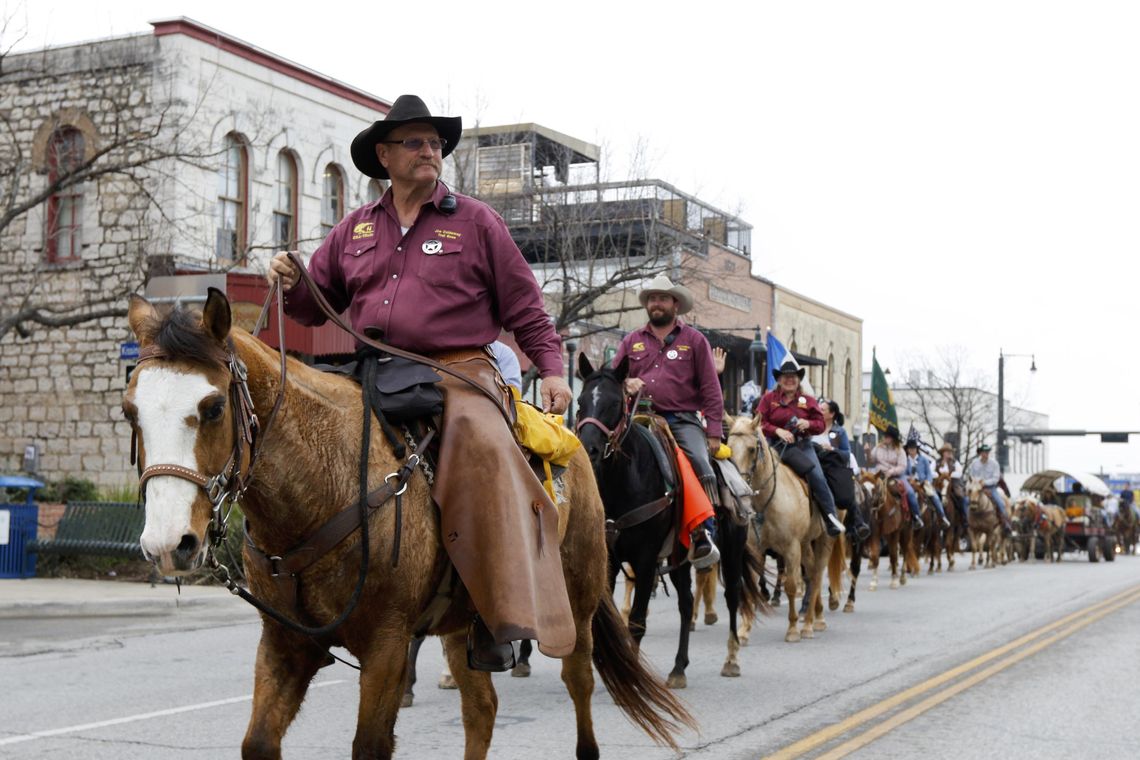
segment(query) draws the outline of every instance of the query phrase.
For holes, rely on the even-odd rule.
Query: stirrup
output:
[[[470,624],[467,637],[467,662],[469,669],[486,672],[504,672],[512,669],[516,664],[516,659],[513,643],[499,644],[495,641],[492,635],[480,616],[476,615]]]
[[[827,533],[831,536],[838,536],[845,533],[846,529],[842,522],[839,521],[834,513],[825,515],[825,526]]]

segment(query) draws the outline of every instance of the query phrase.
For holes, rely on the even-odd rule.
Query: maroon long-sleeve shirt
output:
[[[807,438],[822,433],[826,426],[822,413],[815,398],[799,391],[789,399],[785,399],[781,390],[777,388],[763,395],[756,409],[761,418],[761,430],[768,439],[776,436],[776,430],[780,428],[788,429],[798,438]],[[789,429],[789,425],[793,417],[809,421],[808,431],[803,432]]]
[[[484,203],[456,193],[457,207],[453,214],[440,212],[439,205],[449,190],[439,182],[431,200],[421,210],[413,226],[403,233],[389,190],[380,200],[349,213],[333,230],[309,260],[308,270],[331,306],[339,312],[348,307],[348,319],[354,329],[379,328],[383,341],[402,349],[425,353],[487,345],[498,338],[503,328],[512,332],[519,346],[546,377],[563,373],[561,340],[544,308],[541,291],[535,278],[500,216]],[[303,281],[286,295],[285,312],[303,324],[318,325],[327,320]]]
[[[703,334],[679,320],[665,343],[657,338],[648,325],[625,336],[614,357],[613,366],[618,366],[624,357],[629,357],[628,377],[641,378],[646,384],[643,394],[652,398],[654,410],[660,412],[702,412],[707,422],[707,437],[718,438],[722,435],[723,409],[723,397],[713,359],[710,345]]]

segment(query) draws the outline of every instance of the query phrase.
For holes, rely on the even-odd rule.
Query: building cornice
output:
[[[183,35],[208,44],[226,52],[342,98],[377,111],[386,115],[391,107],[391,103],[359,89],[319,73],[186,17],[150,21],[154,31],[154,36]]]

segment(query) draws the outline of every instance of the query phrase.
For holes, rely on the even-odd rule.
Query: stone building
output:
[[[130,363],[132,337],[121,315],[129,293],[139,291],[153,274],[223,272],[240,322],[259,299],[264,260],[274,249],[293,248],[310,253],[346,210],[381,195],[382,186],[355,171],[347,152],[353,135],[388,111],[391,103],[185,18],[153,23],[153,32],[6,56],[0,84],[0,102],[15,130],[0,142],[5,181],[15,181],[16,193],[0,209],[0,297],[5,321],[22,306],[35,306],[54,317],[105,314],[75,325],[52,327],[25,321],[0,336],[0,471],[19,471],[26,447],[35,446],[41,480],[80,475],[107,487],[130,483],[129,431],[118,409]],[[71,175],[85,180],[53,191],[53,183]]]

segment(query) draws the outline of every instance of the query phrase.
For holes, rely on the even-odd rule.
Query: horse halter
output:
[[[237,503],[250,485],[252,470],[258,456],[262,430],[254,408],[248,385],[248,374],[246,366],[236,353],[231,340],[225,352],[219,351],[216,357],[230,372],[229,397],[232,414],[234,443],[229,459],[216,475],[207,476],[189,468],[174,464],[151,464],[144,469],[138,455],[138,428],[132,425],[131,462],[138,467],[140,501],[145,503],[146,484],[153,476],[172,476],[191,482],[204,491],[212,506],[211,522],[208,531],[212,543],[215,547],[224,540],[230,510],[222,511],[226,502]],[[148,345],[140,351],[138,367],[146,362],[172,358],[156,345]],[[243,477],[242,466],[248,446],[248,468]],[[270,421],[279,407],[275,406]]]

